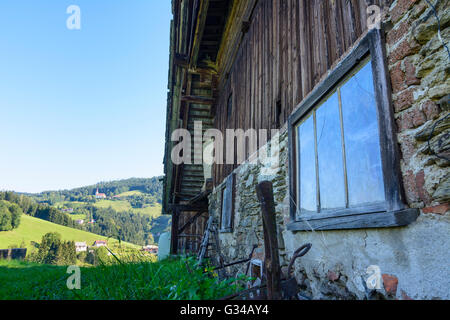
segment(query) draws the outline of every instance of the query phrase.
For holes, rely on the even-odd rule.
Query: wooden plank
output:
[[[177,254],[178,252],[178,232],[177,234],[179,222],[180,210],[175,209],[173,212],[172,217],[171,239],[171,253],[173,254]]]
[[[415,221],[419,214],[419,209],[405,209],[405,210],[386,212],[379,212],[367,214],[348,215],[346,216],[311,219],[307,222],[301,221],[294,222],[288,225],[286,229],[293,231],[298,231],[325,230],[350,229],[359,229],[389,227],[396,227],[405,226]]]
[[[222,203],[223,203],[222,209],[220,229],[221,232],[232,232],[233,227],[234,203],[234,191],[235,193],[234,186],[235,174],[230,174],[227,178],[225,185],[225,188],[223,192],[223,199]]]
[[[198,104],[207,105],[211,105],[214,103],[214,99],[209,97],[196,96],[188,95],[185,95],[181,96],[181,101],[186,102]]]
[[[264,267],[267,285],[267,296],[268,300],[279,300],[282,298],[281,285],[281,269],[279,259],[278,243],[276,218],[272,183],[268,181],[263,181],[256,186],[256,191],[261,207],[261,211],[263,222],[264,240],[265,256]]]
[[[178,234],[181,234],[184,230],[192,225],[201,215],[205,213],[205,211],[200,211],[193,216],[187,221],[186,221],[182,227],[178,229]],[[192,229],[190,233],[189,231],[188,234],[193,234]]]
[[[192,46],[192,50],[190,53],[190,67],[192,68],[196,66],[202,38],[205,26],[206,20],[209,4],[209,0],[201,0],[197,18],[196,23],[195,33]]]
[[[402,177],[400,165],[400,161],[401,157],[397,141],[397,133],[396,124],[394,118],[394,111],[392,100],[390,78],[387,66],[387,59],[385,45],[384,30],[373,29],[369,33],[370,46],[372,55],[373,77],[373,81],[375,93],[375,98],[377,102],[377,110],[380,138],[381,153],[385,186],[385,195],[388,206],[388,210],[399,210],[405,208],[406,199],[402,185]]]

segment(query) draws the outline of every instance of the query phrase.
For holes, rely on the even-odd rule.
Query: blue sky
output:
[[[71,188],[99,182],[132,177],[149,177],[162,174],[167,88],[171,10],[170,0],[0,0],[0,189],[27,192]],[[81,30],[69,30],[65,24],[70,15],[65,12],[70,5],[78,5],[81,10]]]

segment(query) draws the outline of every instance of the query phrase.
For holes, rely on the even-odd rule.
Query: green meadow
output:
[[[80,267],[81,289],[68,290],[67,284],[68,278],[72,275],[67,273],[67,267],[44,265],[15,261],[0,261],[0,300],[155,300],[195,300],[218,299],[234,293],[241,288],[234,279],[219,281],[215,272],[211,268],[205,272],[203,268],[196,267],[196,261],[192,258],[178,258],[174,259],[168,259],[158,262],[121,263],[96,267]]]
[[[118,244],[118,240],[113,239],[80,230],[63,226],[26,215],[21,215],[21,222],[18,228],[11,231],[4,231],[0,232],[0,249],[5,249],[11,246],[20,246],[23,241],[29,250],[33,250],[35,246],[31,245],[31,241],[39,243],[43,235],[50,232],[57,232],[61,234],[63,240],[68,241],[83,242],[87,242],[88,245],[92,245],[95,240],[108,240],[108,244],[112,246]],[[137,249],[139,246],[130,243],[122,242],[123,245],[129,246]]]
[[[161,215],[161,206],[158,202],[154,205],[143,208],[133,208],[129,202],[125,200],[100,200],[93,204],[95,206],[99,208],[108,208],[110,207],[116,211],[120,212],[123,211],[131,211],[140,214],[149,216],[155,218]]]

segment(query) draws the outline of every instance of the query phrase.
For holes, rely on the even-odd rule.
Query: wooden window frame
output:
[[[316,87],[306,99],[302,101],[288,119],[290,214],[291,220],[286,229],[293,231],[330,230],[390,227],[405,226],[416,220],[419,213],[418,209],[408,208],[405,202],[400,165],[400,156],[398,148],[392,103],[390,78],[386,62],[385,39],[383,29],[372,29],[367,34],[339,64],[331,71],[326,79]],[[297,173],[296,126],[315,107],[322,102],[325,97],[363,61],[369,57],[371,58],[380,142],[382,168],[385,193],[385,200],[384,204],[362,206],[357,208],[351,208],[332,210],[305,216],[298,221],[297,216]]]
[[[220,210],[219,233],[232,233],[234,228],[234,214],[235,208],[234,204],[235,196],[235,174],[233,173],[226,178],[224,183],[220,187],[220,195],[221,193],[220,202],[220,206],[221,210]],[[230,200],[229,208],[230,220],[230,225],[225,227],[223,225],[224,203],[225,193],[228,189],[230,193]]]

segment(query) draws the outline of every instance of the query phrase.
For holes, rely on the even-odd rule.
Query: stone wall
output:
[[[236,175],[235,186],[235,204],[234,213],[233,232],[224,233],[220,233],[221,250],[225,257],[226,262],[231,262],[247,258],[250,254],[254,245],[258,245],[253,257],[257,259],[263,260],[264,249],[263,244],[263,232],[260,205],[256,195],[256,185],[260,182],[266,180],[272,181],[273,185],[276,208],[279,240],[280,258],[282,265],[287,266],[289,260],[284,247],[284,240],[281,233],[284,229],[283,212],[289,211],[289,204],[284,202],[288,194],[288,190],[286,177],[287,175],[286,169],[288,160],[287,137],[287,126],[281,130],[279,137],[279,153],[272,155],[279,158],[279,165],[275,165],[271,169],[271,162],[264,166],[261,163],[253,164],[248,161],[244,163],[232,172]],[[222,196],[221,190],[223,183],[214,189],[213,193],[209,197],[209,208],[210,214],[216,217],[215,222],[220,221],[221,198]],[[238,265],[232,269],[232,273],[245,272],[246,265]],[[271,144],[269,141],[266,151],[270,154],[270,148]]]
[[[450,72],[450,59],[438,36],[436,20],[431,9],[424,0],[397,0],[392,3],[383,20],[387,30],[387,53],[393,93],[392,99],[398,130],[398,139],[402,156],[401,167],[407,203],[411,207],[420,208],[420,215],[416,221],[406,227],[315,232],[293,232],[285,230],[289,219],[289,211],[287,129],[283,128],[280,135],[280,165],[278,172],[269,174],[264,166],[245,163],[236,169],[236,189],[234,227],[233,233],[220,233],[221,248],[227,263],[248,257],[254,243],[259,245],[253,257],[263,259],[263,247],[262,224],[255,188],[258,181],[267,180],[273,181],[277,216],[281,262],[284,270],[294,250],[308,241],[313,245],[309,253],[296,262],[295,273],[297,279],[307,294],[317,299],[368,299],[377,298],[400,299],[450,299],[450,276],[448,265],[450,258],[450,245],[448,239],[450,232],[449,204],[450,192],[448,161],[437,157],[429,149],[427,141],[431,135],[430,145],[434,152],[449,159],[450,118],[444,118],[449,114]],[[441,22],[442,38],[446,44],[450,42],[450,10],[444,10],[450,6],[448,1],[439,1],[437,9]],[[368,290],[366,284],[369,266],[377,266],[382,274],[380,290]],[[210,212],[220,220],[220,185],[210,196]],[[230,273],[244,273],[246,265],[233,267]]]

